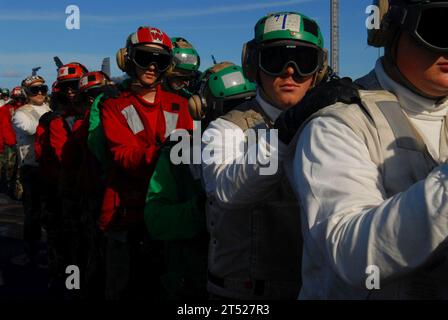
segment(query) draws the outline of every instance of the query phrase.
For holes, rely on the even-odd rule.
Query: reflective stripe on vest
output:
[[[163,111],[165,120],[166,128],[165,133],[165,137],[169,136],[177,127],[178,117],[179,119],[179,114],[177,113],[165,111]]]
[[[386,91],[360,91],[361,100],[362,104],[367,110],[374,121],[379,134],[380,139],[384,147],[388,146],[388,150],[392,146],[401,148],[426,152],[427,148],[422,138],[410,121],[410,120],[401,107],[396,97],[392,94]]]
[[[240,127],[243,132],[250,128],[254,128],[258,125],[265,123],[269,129],[269,124],[265,120],[261,113],[262,109],[256,100],[252,99],[235,108],[231,111],[224,115],[220,117],[225,120],[231,122]]]
[[[62,120],[66,122],[66,123],[70,129],[71,132],[73,130],[73,126],[75,122],[75,116],[70,116]]]
[[[395,95],[386,91],[360,91],[362,104],[372,119],[377,130],[380,143],[380,151],[379,158],[381,162],[380,169],[382,172],[384,187],[388,195],[392,196],[400,192],[407,190],[410,186],[426,177],[438,164],[431,156],[423,139],[411,122],[409,118],[401,107]],[[441,144],[446,139],[441,139]]]
[[[129,107],[124,108],[121,112],[126,119],[128,125],[131,130],[134,134],[138,134],[140,132],[144,130],[144,126],[134,106],[132,105],[127,106]]]

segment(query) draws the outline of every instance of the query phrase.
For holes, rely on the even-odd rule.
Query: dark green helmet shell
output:
[[[318,24],[312,19],[298,12],[279,12],[270,14],[260,19],[255,26],[255,42],[260,43],[278,40],[294,40],[303,41],[317,46],[322,49],[324,46],[324,41]]]
[[[188,41],[183,38],[175,37],[171,39],[173,46],[173,54],[176,64],[176,69],[179,69],[183,71],[189,72],[198,70],[200,66],[200,57],[195,49]]]
[[[234,96],[237,96],[245,94],[253,94],[256,90],[256,85],[245,78],[241,67],[236,65],[231,65],[223,69],[210,75],[207,84],[208,90],[214,99],[230,99]],[[212,69],[213,67],[205,71],[204,75],[208,74],[208,70]]]

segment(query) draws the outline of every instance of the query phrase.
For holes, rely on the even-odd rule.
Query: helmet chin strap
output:
[[[386,45],[385,50],[384,56],[382,60],[384,69],[389,76],[395,81],[401,85],[405,87],[414,93],[425,98],[432,100],[445,100],[445,97],[438,98],[427,94],[418,88],[407,79],[398,68],[397,59],[396,60],[398,49],[398,43],[401,33],[402,32],[396,32],[396,34],[393,38],[390,44]]]

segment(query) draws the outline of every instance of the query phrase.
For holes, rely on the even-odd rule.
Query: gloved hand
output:
[[[344,78],[332,78],[326,82],[322,82],[314,88],[310,90],[300,102],[295,106],[283,112],[276,121],[274,127],[278,132],[279,139],[285,144],[289,144],[294,137],[297,131],[306,120],[313,114],[327,106],[340,102],[347,104],[352,104],[359,103],[360,99],[358,91],[361,87],[355,84],[350,78],[346,77]]]

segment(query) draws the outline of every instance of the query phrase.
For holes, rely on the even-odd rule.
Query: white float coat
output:
[[[303,282],[300,298],[307,299],[365,299],[369,294],[365,285],[367,264],[374,264],[379,267],[381,279],[402,275],[425,262],[448,235],[448,165],[440,165],[424,180],[417,183],[406,191],[387,199],[383,188],[379,169],[372,161],[366,146],[362,139],[350,128],[337,119],[327,117],[313,119],[303,130],[297,143],[294,156],[285,161],[286,170],[293,177],[292,184],[302,206],[302,230],[305,244],[302,268]],[[414,125],[420,132],[425,141],[432,156],[437,160],[442,123],[447,111],[448,103],[436,105],[435,101],[420,97],[390,79],[386,74],[379,60],[375,68],[376,75],[382,87],[395,94]]]

